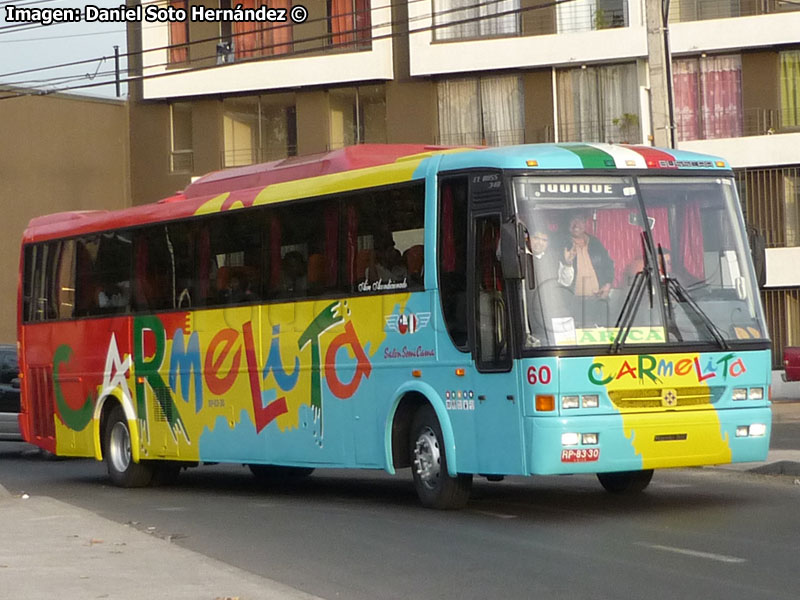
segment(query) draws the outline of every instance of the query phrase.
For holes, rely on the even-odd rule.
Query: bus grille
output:
[[[29,369],[29,378],[27,384],[29,396],[28,413],[31,417],[30,422],[31,432],[34,437],[41,438],[55,438],[55,414],[52,367],[45,366],[43,367],[33,367]]]
[[[615,407],[622,409],[661,408],[670,408],[691,407],[715,403],[722,395],[724,387],[718,386],[707,387],[703,386],[683,387],[673,388],[677,396],[676,404],[666,407],[662,400],[664,393],[667,389],[654,388],[648,389],[630,389],[609,391],[609,396]]]

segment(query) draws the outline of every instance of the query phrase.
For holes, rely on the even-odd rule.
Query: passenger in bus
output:
[[[98,307],[105,310],[120,308],[124,308],[128,306],[130,291],[130,282],[126,280],[111,284],[104,285],[98,292]]]
[[[526,232],[526,250],[531,257],[532,274],[526,275],[533,278],[533,288],[529,287],[526,302],[530,331],[532,338],[528,340],[528,344],[534,346],[554,343],[551,323],[554,318],[561,318],[571,315],[568,287],[572,284],[574,276],[574,268],[549,247],[549,232],[547,227],[539,226],[530,234]]]
[[[607,301],[615,273],[613,260],[600,240],[586,231],[587,214],[580,212],[572,216],[569,223],[569,236],[563,250],[563,261],[573,266],[575,274],[571,287],[575,295],[575,314],[580,327],[607,326],[608,320],[608,308]]]
[[[638,272],[642,271],[644,264],[643,258],[640,255],[632,260],[625,269],[623,277],[623,281],[626,287],[628,287],[632,284],[635,277]],[[671,275],[672,271],[672,267],[670,250],[666,248],[662,248],[661,252],[663,253],[664,261],[664,265],[666,268],[666,274]],[[661,259],[657,258],[659,271],[663,278],[664,272],[662,268]]]
[[[373,244],[375,252],[375,261],[374,266],[369,267],[368,271],[369,279],[372,281],[382,280],[384,282],[392,281],[397,282],[403,281],[407,276],[407,270],[403,262],[402,254],[396,249],[392,233],[387,229],[382,229],[373,235]]]
[[[297,297],[305,295],[308,287],[307,276],[307,268],[305,260],[302,254],[299,251],[293,250],[286,253],[282,260],[282,264],[281,281],[279,293],[279,297]]]

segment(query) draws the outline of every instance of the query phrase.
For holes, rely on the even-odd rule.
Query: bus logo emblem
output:
[[[427,326],[430,320],[431,312],[425,312],[423,313],[405,313],[397,315],[394,314],[386,317],[386,326],[388,330],[397,332],[403,335],[408,334],[412,334]]]
[[[676,407],[678,403],[678,396],[676,390],[672,389],[664,389],[662,391],[661,400],[662,406],[667,408],[672,407]]]

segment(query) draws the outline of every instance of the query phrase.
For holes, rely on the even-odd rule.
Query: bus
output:
[[[160,202],[114,211],[71,212],[33,218],[23,236],[18,304],[22,403],[19,423],[25,440],[57,455],[91,457],[104,461],[113,484],[130,487],[173,481],[182,468],[220,462],[246,465],[258,478],[303,477],[320,468],[409,469],[422,505],[450,509],[467,503],[474,475],[494,481],[513,475],[593,474],[613,494],[643,491],[656,469],[765,460],[770,440],[770,344],[731,167],[725,160],[689,152],[631,145],[560,143],[496,148],[446,148],[417,145],[365,145],[211,173]]]

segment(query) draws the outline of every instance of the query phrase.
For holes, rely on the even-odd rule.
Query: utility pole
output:
[[[116,96],[121,97],[120,73],[119,54],[119,45],[114,45],[115,62]]]
[[[650,94],[650,104],[652,120],[653,140],[656,146],[675,148],[675,132],[671,75],[672,71],[668,24],[669,10],[669,0],[645,0]]]

